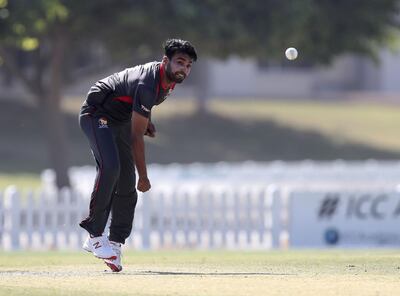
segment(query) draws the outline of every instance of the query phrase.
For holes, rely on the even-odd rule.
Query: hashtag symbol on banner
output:
[[[318,213],[319,218],[327,217],[328,218],[332,217],[335,213],[338,207],[339,201],[340,200],[339,197],[333,195],[333,196],[328,195],[322,202],[321,206],[319,210],[319,215]]]

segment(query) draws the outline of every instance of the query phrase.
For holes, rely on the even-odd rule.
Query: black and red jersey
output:
[[[151,110],[154,105],[158,105],[164,101],[174,88],[175,84],[172,84],[169,88],[162,83],[165,72],[164,65],[159,62],[151,62],[146,64],[128,68],[98,81],[92,86],[82,107],[81,113],[90,113],[94,115],[103,116],[114,122],[125,122],[131,120],[132,111],[134,111],[148,118],[150,115]]]

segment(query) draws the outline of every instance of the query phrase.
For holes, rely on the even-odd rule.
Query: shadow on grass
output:
[[[178,272],[170,271],[126,271],[124,270],[118,273],[109,270],[99,271],[81,271],[77,270],[73,271],[42,271],[38,270],[34,271],[26,270],[5,270],[0,272],[0,276],[6,276],[19,277],[23,276],[50,277],[61,277],[92,276],[96,275],[100,276],[105,274],[126,275],[165,276],[245,276],[243,277],[252,276],[288,276],[295,275],[297,274],[284,273],[262,272],[188,272],[182,271]]]
[[[146,145],[147,163],[168,163],[217,162],[221,161],[238,162],[250,160],[257,161],[271,161],[275,160],[292,161],[308,159],[317,160],[333,160],[337,159],[352,160],[375,159],[400,159],[400,152],[396,152],[379,149],[356,143],[339,141],[322,135],[316,132],[298,130],[278,125],[272,121],[242,121],[224,118],[211,113],[205,114],[198,113],[192,115],[178,116],[174,118],[155,120],[157,135],[155,139],[148,139]],[[44,135],[37,109],[19,104],[7,102],[0,102],[0,133],[2,137],[2,143],[0,147],[0,172],[38,172],[50,166]],[[65,115],[65,120],[71,147],[70,165],[94,165],[87,141],[80,129],[78,123],[78,116]]]
[[[340,142],[336,139],[329,138],[316,132],[308,131],[301,131],[279,125],[272,121],[253,121],[241,122],[237,120],[229,119],[212,114],[195,114],[193,115],[160,121],[157,125],[158,132],[157,139],[149,141],[148,149],[149,161],[157,163],[180,162],[180,163],[229,161],[236,162],[249,160],[260,161],[271,161],[275,160],[294,161],[307,159],[318,160],[333,160],[337,159],[352,160],[375,159],[396,159],[400,158],[400,152],[388,151],[350,142]]]

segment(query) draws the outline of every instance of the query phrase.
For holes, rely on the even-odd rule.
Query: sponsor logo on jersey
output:
[[[99,128],[108,128],[108,122],[106,118],[103,117],[98,120],[99,126]]]

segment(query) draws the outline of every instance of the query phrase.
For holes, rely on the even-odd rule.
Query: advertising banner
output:
[[[357,248],[368,247],[400,247],[400,194],[396,192],[346,192],[334,191],[330,192],[314,191],[292,191],[289,196],[289,223],[288,227],[290,244],[291,247],[353,247]]]

